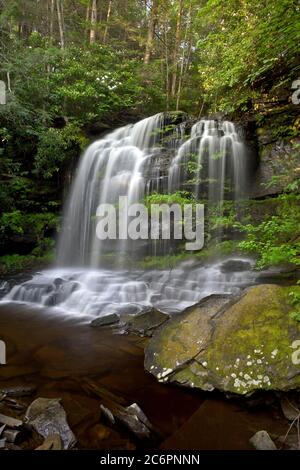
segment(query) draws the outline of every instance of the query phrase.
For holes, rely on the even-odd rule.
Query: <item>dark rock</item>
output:
[[[123,315],[125,314],[130,315],[134,315],[139,313],[140,312],[141,312],[142,307],[139,305],[131,304],[127,304],[129,305],[121,305],[117,307],[117,312],[119,315]]]
[[[283,446],[289,450],[300,450],[300,442],[298,434],[288,434],[290,435],[280,436],[278,439],[278,440]]]
[[[0,392],[5,394],[5,396],[12,397],[20,397],[29,396],[33,395],[36,391],[36,387],[35,386],[19,385],[21,386],[6,387],[2,387],[0,388]]]
[[[251,270],[251,263],[248,262],[243,260],[233,259],[231,260],[225,261],[221,266],[220,268],[221,272],[225,273],[230,272],[240,272],[247,271]]]
[[[116,422],[124,426],[131,432],[139,439],[144,440],[150,438],[153,432],[153,428],[151,424],[148,419],[139,406],[135,403],[125,408],[118,405],[115,409],[111,410],[107,407],[103,405],[100,406],[103,413],[106,418],[111,425],[115,425]]]
[[[38,398],[28,407],[25,418],[26,422],[39,434],[46,439],[53,434],[57,434],[60,436],[64,449],[70,449],[75,445],[76,439],[67,422],[65,410],[60,403],[60,399],[56,399]]]
[[[259,135],[260,147],[260,163],[255,175],[254,181],[250,193],[250,198],[260,198],[275,195],[280,193],[285,189],[286,183],[286,179],[284,176],[288,170],[290,174],[292,170],[290,161],[294,151],[291,143],[285,143],[281,141],[271,142],[269,136],[264,134]],[[300,164],[300,157],[294,158],[292,164],[295,170]],[[273,177],[276,177],[276,184],[269,186],[268,184]]]
[[[7,442],[12,443],[16,443],[18,439],[21,435],[22,434],[20,430],[9,429],[5,429],[2,434],[3,438],[5,438]]]
[[[65,281],[61,278],[57,278],[55,279],[54,279],[53,283],[56,288],[61,286]]]
[[[293,421],[297,419],[298,417],[300,420],[300,410],[297,405],[297,404],[292,401],[288,398],[287,397],[283,397],[280,402],[282,412],[286,419],[290,420],[288,421]]]
[[[118,314],[114,313],[112,314],[106,315],[102,317],[97,318],[90,323],[90,326],[93,327],[98,327],[109,326],[118,323],[120,318]]]
[[[256,450],[277,450],[277,449],[274,443],[267,432],[267,431],[263,430],[262,431],[258,431],[256,434],[251,437],[249,441]]]
[[[152,334],[153,330],[157,328],[170,318],[168,315],[158,310],[152,308],[147,311],[137,315],[127,321],[125,327],[128,332],[132,332],[143,336]]]
[[[10,288],[10,286],[8,282],[7,281],[3,281],[0,285],[0,298],[1,298],[9,292]]]

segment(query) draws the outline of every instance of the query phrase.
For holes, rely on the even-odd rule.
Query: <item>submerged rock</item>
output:
[[[289,317],[291,308],[287,300],[290,288],[273,285],[262,285],[249,288],[240,298],[233,299],[223,296],[210,296],[169,321],[156,332],[145,351],[145,368],[159,380],[165,382],[176,382],[182,385],[208,390],[216,389],[227,392],[245,395],[250,394],[257,390],[291,390],[300,387],[300,367],[293,359],[295,352],[293,345],[294,341],[300,338],[300,324]]]
[[[46,439],[50,436],[59,435],[64,449],[70,449],[75,445],[76,439],[67,422],[65,410],[60,403],[59,399],[38,398],[31,403],[27,410],[25,420],[39,434]]]

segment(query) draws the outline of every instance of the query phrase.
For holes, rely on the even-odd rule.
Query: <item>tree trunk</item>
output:
[[[108,6],[107,14],[106,19],[106,24],[104,33],[103,38],[103,42],[105,45],[107,36],[108,30],[108,24],[110,19],[112,7],[112,0],[110,0]]]
[[[177,16],[176,28],[175,39],[175,44],[172,59],[173,72],[172,76],[171,89],[171,96],[174,97],[176,93],[177,76],[178,64],[178,55],[180,43],[181,35],[182,16],[183,10],[183,0],[179,1]]]
[[[60,38],[61,49],[64,49],[65,45],[64,31],[64,27],[63,12],[62,0],[56,0],[57,14],[58,18],[58,22]]]
[[[90,0],[89,1],[87,5],[86,12],[85,30],[85,38],[89,38],[90,32],[88,25],[90,20]]]
[[[90,39],[90,44],[94,44],[96,40],[96,33],[97,15],[97,0],[93,0],[92,3],[91,16],[91,20]]]
[[[167,25],[165,22],[164,29],[165,56],[166,70],[166,108],[168,112],[169,110],[169,61],[168,46],[167,29]]]
[[[153,50],[153,46],[155,31],[156,26],[157,22],[158,4],[158,0],[153,0],[150,13],[150,17],[149,21],[147,38],[146,47],[144,58],[144,62],[145,64],[149,64],[151,56]]]
[[[54,34],[53,36],[54,30],[54,14],[55,4],[55,0],[51,0],[50,9],[50,21],[49,30],[50,42],[52,45],[54,38]]]
[[[188,37],[189,31],[191,27],[192,17],[191,18],[192,8],[192,0],[190,0],[189,10],[186,25],[184,41],[184,46],[181,60],[180,73],[179,77],[177,93],[176,106],[176,111],[180,110],[179,109],[179,105],[181,96],[182,85],[184,73],[184,66],[185,62],[186,48]],[[190,56],[189,55],[187,61],[191,60],[190,59]],[[188,67],[188,63],[186,66],[186,71]],[[189,52],[190,50],[190,45],[189,47]]]

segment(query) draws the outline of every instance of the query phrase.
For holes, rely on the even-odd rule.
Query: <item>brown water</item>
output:
[[[249,449],[248,439],[258,430],[265,429],[275,437],[286,433],[287,427],[276,407],[266,407],[250,409],[240,402],[227,400],[221,396],[173,386],[160,384],[143,370],[143,349],[147,340],[134,336],[122,336],[114,334],[112,329],[94,329],[76,318],[57,313],[53,314],[44,309],[35,309],[31,307],[13,304],[0,306],[0,338],[7,343],[7,365],[0,367],[0,386],[33,384],[37,386],[36,397],[61,397],[63,405],[67,413],[69,423],[78,440],[80,448],[115,449],[129,449],[145,446],[138,443],[124,430],[111,429],[103,426],[100,414],[100,398],[86,391],[82,385],[87,378],[124,399],[126,404],[138,403],[153,424],[160,437],[152,446],[170,449]],[[26,448],[34,447],[37,443],[31,440],[21,445]],[[0,412],[17,416],[15,411],[4,409],[2,404]],[[21,399],[25,404],[29,404],[34,397]]]

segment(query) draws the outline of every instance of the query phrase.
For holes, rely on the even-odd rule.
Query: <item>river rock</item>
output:
[[[38,398],[31,403],[26,412],[25,421],[39,434],[46,439],[50,436],[59,435],[64,449],[70,449],[75,445],[76,439],[67,422],[65,410],[60,403],[59,399]]]
[[[142,336],[151,336],[155,328],[157,328],[161,325],[167,320],[170,319],[168,315],[158,310],[151,308],[146,311],[131,318],[126,322],[125,328],[127,332],[132,332],[138,334]]]
[[[258,431],[256,434],[251,437],[249,441],[253,446],[256,450],[277,450],[275,445],[274,443],[267,432],[267,431],[263,430],[262,431]]]
[[[99,317],[92,321],[90,324],[91,327],[98,327],[109,326],[115,324],[119,322],[119,315],[115,313],[111,314],[110,314],[100,317]]]
[[[290,318],[291,307],[288,301],[288,295],[291,288],[274,285],[260,285],[249,288],[238,298],[232,299],[221,296],[210,296],[195,306],[189,308],[184,313],[173,318],[156,331],[145,350],[145,368],[162,382],[175,382],[186,386],[209,390],[216,389],[231,393],[245,395],[250,394],[257,390],[292,390],[300,387],[300,366],[293,359],[295,355],[294,342],[300,339],[300,323]]]
[[[222,273],[240,272],[247,271],[251,270],[252,267],[250,262],[238,259],[231,259],[233,260],[228,260],[223,262],[220,267],[220,269]]]

